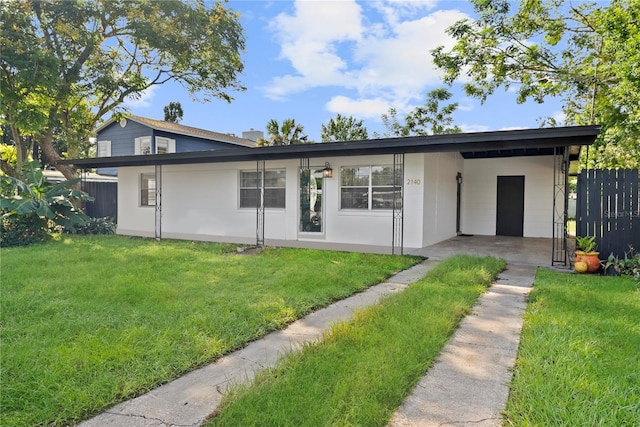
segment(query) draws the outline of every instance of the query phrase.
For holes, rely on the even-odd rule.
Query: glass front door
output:
[[[321,233],[324,231],[323,224],[323,171],[312,167],[309,169],[301,169],[300,174],[300,221],[299,232]]]

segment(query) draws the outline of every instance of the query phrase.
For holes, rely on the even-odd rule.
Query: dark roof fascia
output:
[[[578,126],[574,127],[550,128],[424,136],[326,143],[305,144],[244,149],[245,148],[164,154],[109,157],[86,159],[73,159],[61,161],[62,164],[72,164],[81,168],[184,164],[269,160],[279,160],[309,158],[412,153],[445,152],[457,152],[472,153],[476,152],[525,150],[587,145],[592,144],[600,131],[600,126]]]

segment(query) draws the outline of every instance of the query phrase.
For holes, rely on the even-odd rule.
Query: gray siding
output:
[[[198,151],[213,150],[235,148],[242,148],[242,147],[222,142],[182,135],[177,135],[173,133],[162,131],[154,131],[153,137],[158,136],[170,138],[176,140],[176,152],[185,152]]]
[[[144,136],[151,136],[153,145],[155,142],[155,137],[160,136],[170,138],[176,140],[176,152],[183,152],[213,150],[239,148],[246,148],[237,145],[195,137],[182,135],[164,131],[157,131],[145,125],[129,120],[125,128],[122,128],[118,123],[114,123],[102,130],[98,135],[97,141],[107,140],[111,140],[111,156],[118,156],[133,155],[135,151],[134,142],[136,138]]]
[[[111,156],[117,156],[134,155],[134,144],[135,138],[152,135],[153,130],[146,126],[129,120],[127,123],[126,127],[122,128],[119,123],[115,122],[101,131],[97,137],[97,141],[107,140],[111,140]]]
[[[165,131],[158,131],[146,125],[138,123],[129,119],[126,126],[123,129],[117,121],[108,126],[98,133],[97,137],[97,141],[103,141],[107,140],[111,141],[111,157],[135,155],[135,139],[139,137],[148,136],[152,136],[152,148],[155,152],[155,137],[158,136],[170,138],[176,140],[176,152],[185,152],[215,150],[242,148],[247,148],[238,145],[201,138],[177,134]],[[106,175],[117,175],[117,168],[99,168],[97,172]]]

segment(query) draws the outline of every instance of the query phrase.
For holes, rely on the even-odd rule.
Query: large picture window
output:
[[[264,208],[285,208],[286,178],[286,172],[283,168],[276,170],[264,170]],[[240,208],[255,208],[258,202],[257,197],[257,188],[259,176],[257,171],[240,171]]]
[[[156,181],[155,174],[151,173],[140,174],[140,206],[155,206],[156,192]]]
[[[340,181],[341,209],[378,210],[393,209],[394,200],[393,175],[393,166],[389,165],[382,165],[380,166],[367,166],[341,167]],[[396,197],[396,208],[399,208],[401,197]],[[402,191],[402,185],[400,185],[400,191]],[[398,173],[402,176],[400,170]]]

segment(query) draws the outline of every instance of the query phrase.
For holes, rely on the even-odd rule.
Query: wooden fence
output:
[[[578,177],[576,216],[576,236],[595,236],[601,259],[606,259],[612,252],[617,256],[621,257],[633,247],[636,251],[640,251],[640,186],[639,171],[635,169],[623,170],[583,170]]]
[[[96,199],[92,202],[86,202],[85,207],[85,212],[89,217],[96,218],[109,217],[116,221],[117,221],[117,182],[86,181],[81,183],[83,190]]]

